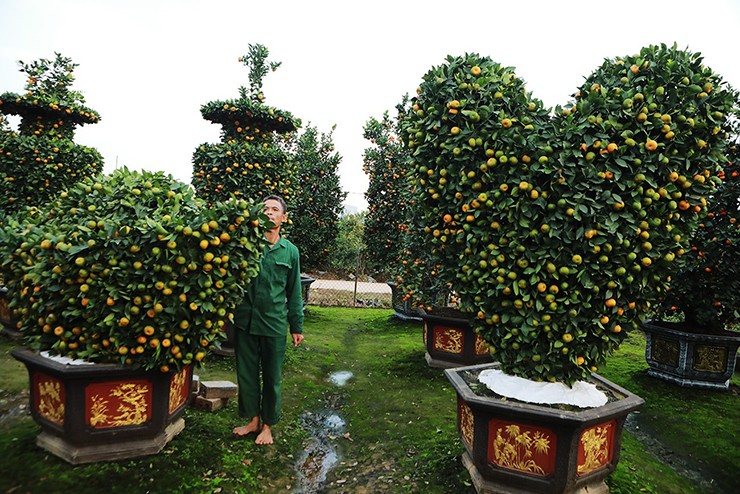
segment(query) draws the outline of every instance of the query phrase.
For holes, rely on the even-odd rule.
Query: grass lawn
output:
[[[0,493],[230,493],[277,492],[474,494],[470,480],[460,461],[462,447],[457,438],[454,391],[441,371],[425,365],[420,324],[395,321],[391,310],[308,307],[304,345],[288,351],[284,374],[283,419],[276,428],[276,445],[258,448],[251,440],[233,440],[230,431],[238,422],[235,401],[216,413],[186,409],[186,428],[160,454],[138,459],[77,466],[70,465],[36,447],[35,438],[40,429],[27,414],[8,414],[27,396],[27,376],[23,367],[8,355],[14,343],[0,339],[0,457]],[[736,475],[740,454],[734,431],[740,422],[737,392],[722,393],[687,390],[647,377],[643,336],[636,332],[599,373],[643,397],[647,403],[630,423],[634,434],[626,430],[618,470],[607,480],[613,493],[697,494],[706,492],[727,493],[740,491]],[[235,380],[232,357],[210,356],[205,367],[197,371],[202,380]],[[352,377],[342,386],[332,382],[329,376],[338,371],[352,372]],[[336,452],[336,462],[326,472],[320,462],[331,463]],[[306,458],[304,451],[316,447],[319,452]]]

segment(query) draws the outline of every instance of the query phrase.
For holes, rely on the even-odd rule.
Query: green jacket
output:
[[[237,307],[234,313],[234,326],[238,329],[247,331],[254,335],[280,337],[286,337],[288,327],[291,333],[302,333],[303,321],[303,306],[300,273],[299,251],[295,245],[282,237],[274,246],[265,248],[261,261],[259,275],[251,281],[247,288],[245,301]]]

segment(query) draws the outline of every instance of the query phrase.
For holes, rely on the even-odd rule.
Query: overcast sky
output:
[[[367,179],[362,170],[362,152],[370,144],[362,138],[362,127],[371,116],[379,118],[385,110],[392,111],[405,93],[413,93],[428,69],[443,62],[446,56],[475,52],[515,68],[530,90],[548,106],[567,103],[575,89],[605,58],[635,54],[644,45],[666,43],[703,53],[705,63],[736,88],[740,88],[740,0],[695,1],[499,0],[478,1],[396,0],[351,1],[149,0],[106,1],[102,0],[0,0],[0,91],[22,92],[26,81],[16,62],[54,57],[56,51],[78,63],[74,88],[84,94],[87,105],[101,113],[101,122],[78,129],[76,142],[95,147],[104,155],[106,172],[123,165],[136,169],[163,170],[187,183],[191,180],[193,150],[203,142],[218,142],[220,127],[203,120],[198,109],[208,101],[238,97],[238,87],[248,84],[248,69],[237,61],[251,42],[268,46],[271,61],[282,61],[282,67],[264,78],[265,103],[288,111],[325,133],[335,125],[334,142],[343,159],[340,170],[342,188],[349,193],[346,203],[363,209]]]

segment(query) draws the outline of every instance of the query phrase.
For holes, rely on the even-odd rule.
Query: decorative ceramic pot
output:
[[[463,463],[469,472],[478,494],[490,493],[605,494],[609,492],[604,480],[615,469],[619,459],[622,429],[627,415],[645,402],[641,398],[595,374],[591,381],[610,398],[605,405],[593,408],[565,407],[532,404],[499,397],[476,381],[480,372],[486,369],[497,369],[499,364],[493,363],[444,370],[457,393],[458,418],[457,423],[459,436],[464,446]]]
[[[421,322],[422,320],[417,310],[411,308],[410,300],[404,300],[404,294],[398,287],[397,283],[393,282],[387,282],[387,283],[391,289],[391,299],[395,317],[403,321],[410,321]]]
[[[308,304],[311,284],[317,280],[307,275],[301,274],[301,284],[303,305],[305,311],[305,306]]]
[[[41,425],[42,431],[36,441],[38,446],[73,464],[78,464],[137,457],[157,453],[184,428],[183,412],[187,404],[191,389],[192,371],[189,365],[178,372],[169,372],[136,370],[114,364],[69,364],[63,359],[47,357],[27,349],[16,349],[11,352],[13,357],[25,364],[29,373],[31,414],[35,421]]]
[[[492,358],[487,344],[483,338],[475,333],[469,319],[465,313],[454,309],[444,308],[436,308],[429,312],[420,308],[418,312],[424,321],[423,334],[423,339],[426,350],[425,357],[429,366],[436,368],[449,368],[491,362]]]
[[[647,321],[643,323],[642,328],[646,335],[646,359],[649,366],[648,374],[684,387],[727,390],[736,365],[736,355],[740,342],[740,333],[728,331],[712,334],[690,331],[684,324],[656,321]]]

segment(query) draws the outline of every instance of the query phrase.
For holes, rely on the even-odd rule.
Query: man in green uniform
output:
[[[287,218],[286,204],[280,196],[269,196],[264,201],[266,215],[275,226],[265,234],[269,244],[264,251],[259,275],[248,285],[245,301],[234,311],[236,369],[238,386],[238,416],[249,419],[246,424],[232,429],[235,435],[244,436],[254,432],[259,432],[255,442],[259,444],[273,444],[272,427],[280,420],[282,367],[287,345],[287,330],[290,329],[293,345],[297,346],[302,342],[303,310],[300,274],[299,252],[295,245],[280,235],[281,225]],[[260,390],[260,371],[262,375],[262,386]]]

